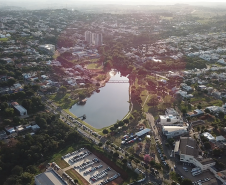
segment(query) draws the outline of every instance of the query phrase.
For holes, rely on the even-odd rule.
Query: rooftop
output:
[[[173,126],[163,126],[163,131],[173,132],[179,130],[187,130],[187,127]]]
[[[66,183],[62,180],[60,178],[53,169],[50,170],[36,176],[35,179],[38,183],[39,181],[39,184],[44,185],[65,185]]]
[[[136,135],[139,137],[151,131],[151,129],[147,128],[144,129],[140,131],[135,134]]]
[[[198,148],[195,140],[190,137],[181,137],[180,140],[179,149],[181,154],[190,155],[196,157],[198,156]]]
[[[196,158],[202,165],[211,164],[209,163],[214,163],[215,161],[211,158],[204,158],[206,159],[200,158]]]

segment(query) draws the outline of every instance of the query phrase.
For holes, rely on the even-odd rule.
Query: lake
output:
[[[118,120],[120,120],[128,113],[129,109],[129,83],[106,83],[105,87],[100,88],[100,92],[99,93],[95,92],[90,96],[92,97],[87,98],[86,97],[87,101],[84,105],[80,105],[76,104],[71,107],[70,112],[79,117],[83,115],[84,114],[86,114],[86,119],[85,121],[92,126],[98,129],[109,126],[113,124]],[[120,76],[120,73],[115,71],[111,71],[110,74],[111,76],[110,81],[113,80],[119,80],[128,81],[130,80],[126,77]]]

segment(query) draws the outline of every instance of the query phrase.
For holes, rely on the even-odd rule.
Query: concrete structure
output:
[[[182,119],[178,116],[168,115],[159,115],[158,124],[163,125],[171,125],[177,123],[183,123]]]
[[[27,111],[24,107],[20,105],[16,102],[12,102],[11,104],[14,108],[17,112],[18,111],[20,116],[22,116],[27,115]]]
[[[176,145],[175,143],[175,147],[174,151],[180,156],[180,161],[194,164],[197,168],[198,166],[202,171],[205,170],[209,169],[210,167],[215,165],[217,163],[211,158],[202,158],[202,156],[199,156],[199,149],[196,142],[197,141],[190,137],[181,137],[179,142]]]
[[[172,138],[178,136],[188,133],[187,127],[173,126],[163,126],[162,129],[163,134],[168,138]]]
[[[69,184],[67,183],[61,178],[60,177],[53,169],[49,169],[49,170],[43,173],[36,176],[35,177],[35,184],[38,185],[65,185]]]

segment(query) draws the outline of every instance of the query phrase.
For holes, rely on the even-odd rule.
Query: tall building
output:
[[[97,46],[101,46],[103,42],[102,34],[100,33],[93,33],[89,31],[86,31],[85,34],[85,41],[90,44]]]
[[[102,35],[103,34],[100,33],[96,34],[95,43],[96,46],[101,46],[102,44]]]
[[[92,33],[90,31],[86,31],[85,34],[85,41],[89,43],[93,42],[92,41]]]
[[[95,45],[96,41],[96,36],[97,34],[96,33],[92,33],[92,44]]]

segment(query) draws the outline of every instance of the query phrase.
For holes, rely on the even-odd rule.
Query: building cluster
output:
[[[85,41],[90,44],[93,45],[97,46],[101,46],[103,43],[103,38],[102,33],[93,33],[90,31],[86,31],[85,34]]]

